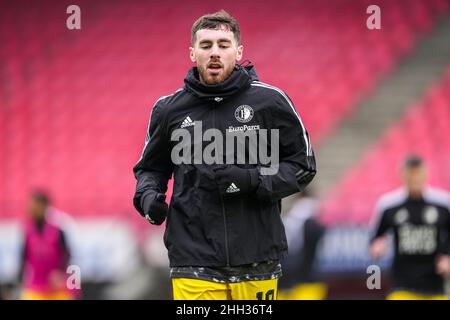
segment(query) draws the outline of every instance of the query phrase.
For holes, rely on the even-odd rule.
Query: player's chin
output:
[[[223,75],[219,74],[214,74],[212,75],[208,75],[203,79],[205,79],[205,83],[211,85],[218,84],[224,81],[224,79]]]

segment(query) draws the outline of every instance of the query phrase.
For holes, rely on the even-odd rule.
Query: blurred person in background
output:
[[[61,228],[49,221],[48,217],[50,206],[50,202],[48,197],[44,192],[38,191],[32,194],[29,203],[29,209],[30,217],[25,226],[24,240],[21,255],[21,266],[19,275],[23,290],[22,295],[22,299],[27,300],[54,300],[71,299],[74,297],[66,285],[67,277],[66,270],[70,257],[70,252],[65,235]]]
[[[376,208],[376,216],[373,224],[374,232],[370,246],[370,254],[373,259],[378,259],[385,254],[388,244],[386,234],[392,230],[394,237],[394,256],[391,274],[393,282],[393,288],[387,299],[395,300],[418,299],[449,299],[444,293],[444,278],[450,276],[450,247],[449,243],[450,223],[450,196],[445,192],[427,186],[427,169],[422,159],[415,155],[411,155],[404,162],[401,174],[404,186],[383,196],[379,201]]]
[[[312,195],[309,189],[305,189],[303,193],[298,194],[292,207],[283,219],[285,227],[289,250],[288,255],[282,260],[283,270],[283,276],[280,280],[279,300],[320,300],[326,298],[327,292],[327,285],[321,281],[315,269],[315,265],[318,245],[326,230],[325,226],[321,224],[317,217],[318,207],[318,203]]]

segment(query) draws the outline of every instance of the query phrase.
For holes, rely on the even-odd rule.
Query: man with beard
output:
[[[277,280],[281,275],[280,259],[287,250],[287,243],[283,224],[280,217],[281,199],[304,189],[316,174],[315,158],[308,134],[291,100],[282,90],[259,81],[254,66],[237,64],[243,54],[239,26],[236,20],[223,10],[200,17],[192,26],[190,58],[197,65],[190,69],[184,80],[185,86],[172,94],[158,99],[151,112],[146,141],[142,155],[134,169],[137,184],[133,202],[140,214],[153,224],[160,225],[167,219],[164,241],[169,253],[174,299],[255,299],[264,300],[277,299]],[[226,148],[227,156],[216,152],[214,163],[195,160],[195,152],[187,154],[190,161],[180,161],[174,153],[174,133],[182,129],[189,135],[200,127],[226,135],[230,131],[247,133],[253,130],[265,129],[279,136],[279,150],[271,150],[278,155],[277,171],[270,170],[260,159],[255,163],[235,163],[240,154]],[[174,175],[174,184],[170,207],[165,202],[168,181]],[[200,142],[204,148],[203,141],[192,141],[194,151]],[[252,158],[252,149],[246,144],[245,150]],[[224,144],[225,140],[216,138],[215,145]],[[228,161],[230,153],[235,161]]]

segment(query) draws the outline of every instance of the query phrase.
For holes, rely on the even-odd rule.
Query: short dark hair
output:
[[[423,165],[423,159],[419,156],[415,154],[409,154],[405,159],[403,163],[403,167],[407,169],[412,169],[417,168]]]
[[[219,11],[214,13],[207,14],[202,16],[193,24],[191,32],[191,40],[193,45],[196,40],[196,31],[203,29],[218,29],[222,26],[224,26],[233,33],[235,38],[238,45],[240,45],[240,29],[237,20],[224,10]]]

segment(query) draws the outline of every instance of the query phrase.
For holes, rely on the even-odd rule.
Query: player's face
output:
[[[423,165],[415,168],[407,168],[403,169],[403,181],[410,194],[415,195],[421,195],[422,191],[426,184],[427,176],[426,168]]]
[[[232,72],[235,65],[242,57],[243,47],[242,45],[238,46],[233,32],[225,28],[227,27],[222,27],[218,29],[202,29],[197,31],[195,43],[189,48],[191,60],[196,63],[199,73],[201,81],[207,84],[217,84],[222,82],[228,78]]]
[[[31,199],[29,205],[29,210],[32,217],[33,218],[37,220],[43,219],[45,217],[46,209],[47,209],[46,205],[41,202],[34,199]]]

